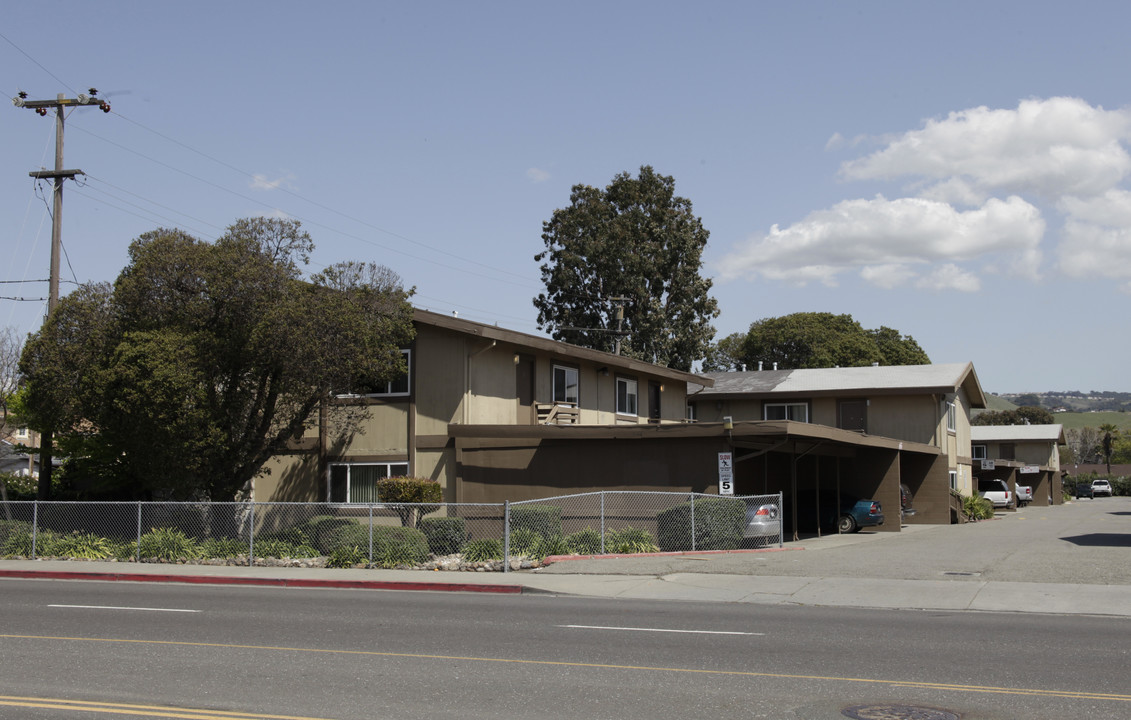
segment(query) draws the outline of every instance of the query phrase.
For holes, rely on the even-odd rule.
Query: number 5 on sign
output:
[[[734,495],[732,453],[728,452],[719,452],[718,459],[719,495]]]

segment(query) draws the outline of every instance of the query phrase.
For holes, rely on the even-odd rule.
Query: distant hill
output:
[[[1051,411],[1063,410],[1069,412],[1094,412],[1098,411],[1121,412],[1131,411],[1131,393],[1114,391],[1097,391],[1093,390],[1086,393],[1078,391],[1050,392],[1015,394],[1004,394],[992,396],[1019,405],[1031,406],[1036,404]]]
[[[1002,396],[987,394],[986,397],[987,408],[983,411],[992,411],[997,412],[1013,410],[1019,406]]]

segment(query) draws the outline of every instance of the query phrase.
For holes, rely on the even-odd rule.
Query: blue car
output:
[[[815,521],[819,516],[821,530],[834,531],[842,533],[854,533],[865,527],[883,526],[885,519],[880,502],[870,499],[863,499],[842,493],[837,507],[835,491],[821,492],[818,512],[817,495],[806,491],[798,494],[798,525],[801,530],[815,530],[817,525]]]

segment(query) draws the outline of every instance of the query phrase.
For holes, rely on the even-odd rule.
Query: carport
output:
[[[843,494],[878,500],[884,508],[885,523],[879,530],[893,532],[900,530],[900,483],[906,484],[915,496],[916,522],[949,524],[949,475],[940,448],[818,425],[788,421],[741,421],[730,423],[702,423],[618,426],[556,426],[448,425],[456,449],[456,503],[483,503],[535,499],[568,493],[607,490],[642,490],[717,493],[719,452],[733,455],[735,493],[740,495],[782,493],[793,517],[786,525],[796,529],[806,510],[797,500],[802,495]]]

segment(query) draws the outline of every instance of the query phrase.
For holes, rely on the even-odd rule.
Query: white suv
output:
[[[1112,488],[1108,480],[1104,479],[1095,479],[1092,483],[1093,496],[1105,495],[1109,497],[1113,496]]]

